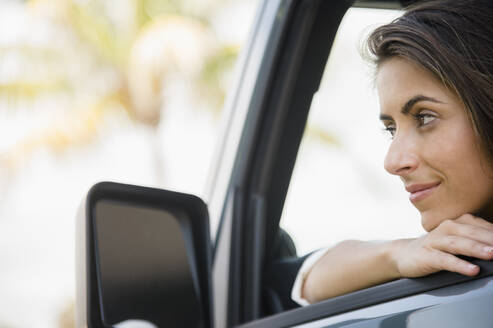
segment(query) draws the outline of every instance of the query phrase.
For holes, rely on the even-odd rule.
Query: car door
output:
[[[265,311],[266,270],[276,258],[275,248],[280,238],[279,221],[305,126],[312,98],[317,89],[340,22],[351,5],[380,8],[400,8],[400,3],[391,1],[309,0],[266,0],[261,3],[249,42],[243,53],[241,71],[235,89],[228,102],[229,109],[225,121],[226,128],[210,184],[208,201],[211,218],[219,222],[214,251],[213,279],[215,317],[215,327],[237,327],[416,327],[440,325],[459,326],[466,321],[475,320],[476,327],[485,327],[493,318],[487,308],[493,290],[490,276],[493,271],[491,263],[479,261],[482,268],[481,274],[473,279],[449,273],[442,273],[419,279],[403,279],[335,298],[303,308],[288,310],[280,306],[278,313]],[[471,309],[468,313],[461,311],[465,306]]]

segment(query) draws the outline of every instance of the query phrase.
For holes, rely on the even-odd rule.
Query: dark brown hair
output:
[[[380,27],[373,31],[367,40],[367,44],[370,55],[377,66],[387,59],[398,56],[416,63],[431,73],[444,84],[447,88],[456,94],[466,107],[469,116],[486,152],[493,160],[493,0],[435,0],[423,2],[407,8],[404,14],[389,24]]]

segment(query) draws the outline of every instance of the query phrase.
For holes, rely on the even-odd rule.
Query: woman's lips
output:
[[[406,187],[406,190],[411,193],[410,194],[409,198],[411,202],[415,203],[424,199],[431,195],[440,184],[440,182],[433,182],[435,183],[419,184],[414,184]]]

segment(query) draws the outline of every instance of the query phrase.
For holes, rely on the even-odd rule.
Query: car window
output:
[[[338,31],[318,92],[314,95],[306,128],[298,155],[283,211],[280,225],[293,239],[299,256],[347,239],[377,240],[415,236],[423,232],[417,211],[413,208],[399,179],[388,174],[383,168],[383,161],[390,139],[384,132],[378,117],[379,113],[378,101],[373,83],[374,69],[362,56],[362,45],[365,35],[379,25],[390,21],[399,15],[399,11],[356,8],[351,8],[345,16]]]

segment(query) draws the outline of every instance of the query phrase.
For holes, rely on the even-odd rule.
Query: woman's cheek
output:
[[[471,210],[474,204],[471,200],[471,196],[474,196],[474,191],[470,189],[471,172],[477,169],[476,164],[471,162],[471,146],[470,135],[461,131],[459,134],[457,128],[440,129],[436,129],[428,134],[423,140],[422,146],[421,169],[419,177],[427,181],[440,181],[441,185],[434,196],[431,201],[421,213],[423,227],[428,231],[432,230],[445,220],[450,219],[454,219]],[[477,157],[477,153],[473,156]]]

